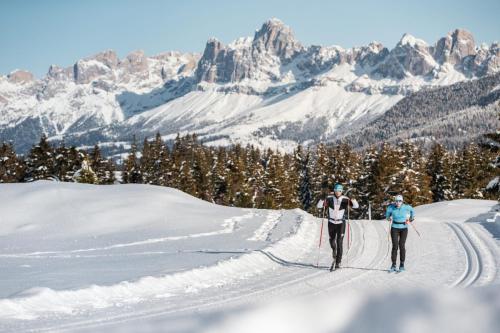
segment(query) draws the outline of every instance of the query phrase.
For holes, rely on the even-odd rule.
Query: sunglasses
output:
[[[401,200],[396,200],[396,202],[404,202]]]

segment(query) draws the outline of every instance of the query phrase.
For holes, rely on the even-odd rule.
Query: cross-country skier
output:
[[[390,231],[392,242],[392,251],[391,255],[392,265],[389,271],[394,273],[396,270],[396,266],[398,247],[400,254],[400,262],[399,271],[401,272],[405,270],[405,254],[406,256],[405,244],[408,233],[408,224],[413,222],[415,215],[412,206],[403,203],[403,195],[396,195],[395,202],[388,206],[386,212],[386,219],[392,223]]]
[[[338,183],[333,186],[333,193],[330,193],[325,200],[320,200],[317,205],[317,208],[322,208],[327,215],[328,219],[328,225],[329,239],[332,250],[333,261],[329,271],[332,271],[341,267],[341,263],[343,250],[343,240],[346,229],[346,213],[345,213],[349,206],[355,209],[359,207],[358,203],[355,199],[351,199],[342,195],[343,186]]]

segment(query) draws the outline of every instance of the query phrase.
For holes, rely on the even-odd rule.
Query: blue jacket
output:
[[[386,219],[389,220],[392,218],[392,227],[395,228],[404,229],[408,227],[405,223],[408,218],[411,221],[413,221],[415,216],[414,209],[410,205],[406,204],[402,204],[399,209],[395,204],[390,204],[387,208],[386,215]]]

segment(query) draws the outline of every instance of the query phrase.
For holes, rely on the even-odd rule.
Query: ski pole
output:
[[[325,212],[325,208],[323,206],[322,218],[320,231],[320,235],[318,249],[317,263],[317,267],[319,267],[319,260],[321,247],[322,241],[322,237],[324,221]]]
[[[411,221],[410,223],[409,221],[410,226],[411,224],[412,226],[419,237],[421,237],[421,235]]]
[[[348,247],[346,259],[347,259],[347,266],[349,266],[349,259],[350,241],[350,223],[349,225],[350,219],[350,209],[349,202],[348,200],[347,211],[348,209],[347,231]]]

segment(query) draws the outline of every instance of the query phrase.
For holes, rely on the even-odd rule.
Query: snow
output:
[[[389,265],[389,247],[386,221],[350,221],[350,245],[345,244],[344,269],[333,273],[328,272],[331,256],[325,231],[317,268],[318,242],[321,220],[299,210],[257,210],[217,206],[194,198],[174,189],[144,185],[116,185],[104,186],[40,181],[31,184],[0,184],[0,265],[4,274],[0,275],[0,331],[161,332],[167,327],[174,332],[346,332],[365,332],[374,328],[388,332],[457,331],[497,332],[500,307],[499,245],[498,222],[494,219],[500,206],[496,201],[478,200],[459,200],[416,207],[416,225],[422,237],[410,229],[407,244],[407,272],[391,276],[385,271]],[[397,303],[397,315],[390,320]]]
[[[488,186],[487,184],[486,189],[492,189],[496,187],[497,187],[500,182],[500,176],[498,176],[489,181]]]
[[[420,39],[418,39],[411,35],[407,33],[405,33],[401,39],[399,43],[402,45],[408,45],[412,47],[414,47],[417,45],[423,46],[427,46],[427,43],[424,41]]]
[[[251,47],[251,46],[253,39],[252,37],[241,37],[232,42],[227,46],[229,49],[240,50]]]

